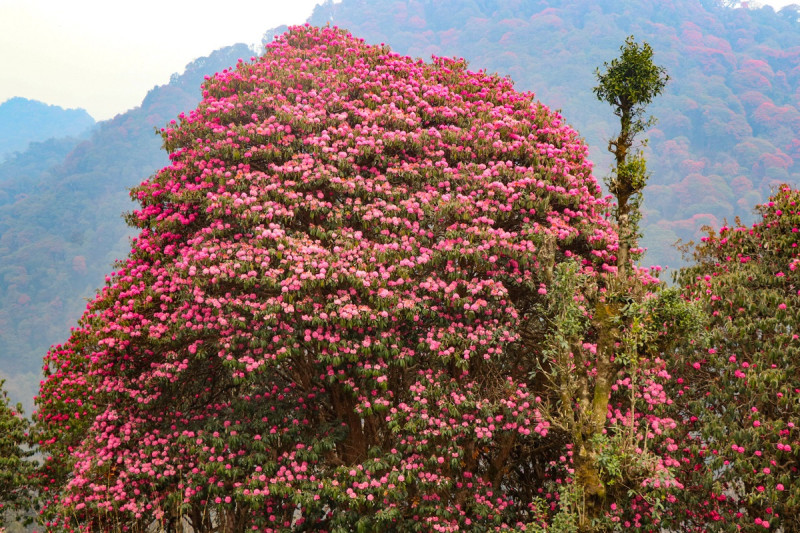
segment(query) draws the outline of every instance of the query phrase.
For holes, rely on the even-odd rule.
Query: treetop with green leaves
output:
[[[605,71],[596,70],[599,85],[593,89],[598,99],[608,102],[615,108],[615,114],[625,121],[627,117],[630,121],[630,134],[634,135],[642,131],[652,123],[652,119],[643,119],[645,106],[663,91],[669,79],[666,69],[653,63],[653,50],[647,42],[637,43],[632,35],[627,37],[624,46],[620,47],[621,56],[612,60],[611,63],[604,63]]]

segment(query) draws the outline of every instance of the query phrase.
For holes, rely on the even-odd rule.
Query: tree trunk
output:
[[[340,457],[345,464],[354,464],[366,458],[367,454],[368,445],[364,430],[362,418],[355,411],[355,399],[345,390],[341,384],[336,383],[331,386],[330,394],[333,406],[337,418],[345,422],[348,427],[348,434],[346,440],[342,443]]]

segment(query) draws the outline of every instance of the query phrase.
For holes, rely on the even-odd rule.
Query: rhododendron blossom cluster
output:
[[[675,519],[697,531],[706,531],[711,523],[720,531],[757,531],[772,530],[797,531],[800,527],[800,418],[800,273],[796,270],[800,249],[800,192],[784,185],[764,204],[757,207],[762,219],[750,228],[737,223],[707,234],[695,251],[696,265],[682,271],[678,281],[685,286],[686,296],[702,303],[709,318],[709,337],[704,343],[689,346],[677,360],[684,367],[676,369],[679,400],[686,421],[682,449],[685,471],[681,476],[688,490],[681,492]]]
[[[529,93],[516,92],[508,79],[468,70],[462,60],[435,58],[431,64],[398,55],[382,46],[369,46],[339,29],[298,27],[269,44],[265,55],[207,78],[199,106],[161,131],[172,163],[131,192],[141,206],[128,219],[140,232],[127,259],[119,263],[67,341],[49,351],[38,406],[40,446],[47,457],[48,526],[54,530],[143,530],[189,523],[195,531],[364,530],[454,531],[522,528],[527,523],[543,523],[558,507],[558,487],[572,482],[571,436],[547,415],[555,406],[537,370],[548,368],[544,346],[534,343],[554,327],[554,266],[569,261],[598,292],[615,268],[616,235],[579,135]],[[609,425],[631,428],[644,456],[649,438],[675,423],[654,416],[654,407],[667,402],[658,380],[667,377],[662,363],[646,368],[635,382],[622,373],[614,386],[624,400],[635,392],[644,402],[636,413],[621,399],[609,405]],[[590,334],[576,349],[574,371],[593,380],[597,339]],[[659,459],[642,487],[670,486],[667,462]],[[641,499],[633,503],[636,526],[649,505]],[[593,310],[578,292],[570,300],[587,315]]]

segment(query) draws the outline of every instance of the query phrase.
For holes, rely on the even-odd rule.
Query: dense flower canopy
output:
[[[572,258],[583,276],[600,279],[613,266],[617,240],[579,136],[529,93],[516,92],[508,79],[468,70],[462,60],[435,58],[431,64],[394,54],[382,46],[369,46],[337,28],[296,27],[269,45],[265,55],[208,78],[199,107],[161,131],[172,163],[131,193],[141,206],[128,220],[141,230],[127,259],[119,264],[68,340],[48,353],[38,412],[41,444],[48,456],[51,527],[81,530],[142,530],[154,522],[189,521],[195,530],[386,529],[448,530],[503,527],[536,520],[542,508],[532,502],[567,441],[540,412],[535,369],[550,322],[543,314],[555,265]]]

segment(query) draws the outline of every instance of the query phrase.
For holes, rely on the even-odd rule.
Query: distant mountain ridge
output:
[[[0,162],[16,152],[27,149],[30,142],[39,142],[54,138],[60,138],[86,135],[95,124],[95,120],[83,108],[73,109],[66,109],[62,107],[20,97],[13,97],[0,104]]]

